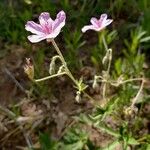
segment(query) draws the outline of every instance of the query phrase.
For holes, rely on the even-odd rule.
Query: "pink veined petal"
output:
[[[46,26],[45,24],[46,28],[48,28],[48,32],[51,33],[53,29],[53,27],[54,19],[53,21],[50,17],[47,21],[47,22]]]
[[[58,33],[59,31],[60,33],[61,28],[65,25],[66,15],[64,11],[60,11],[57,15],[56,19],[54,21],[53,25],[53,29],[54,33],[56,29]]]
[[[42,29],[41,25],[38,24],[33,21],[28,21],[26,25],[25,24],[25,29],[28,31],[32,32],[34,34],[42,34]]]
[[[103,21],[103,26],[107,26],[112,23],[113,20],[111,19],[107,19],[104,23]]]
[[[99,23],[99,27],[102,26],[103,26],[103,22],[105,22],[107,18],[107,14],[103,14],[100,16]]]
[[[45,39],[55,39],[53,38],[57,37],[57,35],[61,32],[55,32],[57,31],[53,32],[45,37],[47,38]]]
[[[41,41],[47,38],[45,37],[47,36],[35,35],[30,35],[29,37],[28,35],[28,40],[33,43],[36,43]]]
[[[98,28],[98,31],[104,30],[103,29],[107,26],[102,26]]]
[[[64,11],[60,11],[57,15],[56,19],[54,20],[53,21],[50,17],[50,14],[48,12],[44,12],[39,16],[39,20],[40,24],[36,24],[36,23],[32,21],[33,22],[28,22],[25,27],[26,29],[27,30],[33,33],[35,35],[32,35],[28,36],[29,41],[33,43],[40,42],[42,40],[49,38],[54,38],[60,33],[61,29],[65,24],[65,22],[66,16]]]
[[[85,26],[81,29],[83,33],[87,31],[88,30],[92,30],[99,31],[99,29],[92,25],[87,25]]]
[[[56,28],[53,32],[46,36],[46,38],[53,38],[57,37],[58,33],[59,34],[61,30],[61,28]]]
[[[39,17],[39,21],[42,26],[44,26],[48,24],[48,20],[50,17],[49,13],[48,12],[44,12],[42,13],[41,13]]]
[[[97,18],[93,17],[92,17],[90,21],[95,27],[99,27],[99,22]]]

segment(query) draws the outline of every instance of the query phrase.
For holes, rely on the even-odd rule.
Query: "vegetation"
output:
[[[149,115],[150,111],[150,92],[149,88],[150,80],[150,65],[149,61],[150,37],[150,1],[148,0],[86,0],[63,0],[59,1],[39,0],[1,0],[0,5],[0,74],[1,79],[0,84],[0,149],[47,150],[131,150],[150,150],[150,128],[149,130],[150,119]],[[38,43],[32,43],[27,39],[28,33],[25,29],[25,25],[29,19],[38,22],[38,16],[43,12],[49,12],[51,17],[55,19],[57,14],[62,10],[66,13],[66,23],[58,36],[54,39],[48,39]],[[91,17],[99,18],[102,13],[108,14],[108,18],[113,19],[113,22],[106,28],[98,32],[90,30],[84,33],[80,30],[89,23]]]

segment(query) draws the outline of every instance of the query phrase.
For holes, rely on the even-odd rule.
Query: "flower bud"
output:
[[[81,93],[82,92],[78,91],[77,90],[75,100],[79,103],[81,100]]]
[[[102,64],[107,64],[105,63],[109,60],[108,59],[107,55],[105,55],[102,60]]]
[[[138,110],[138,108],[134,106],[135,107],[129,106],[131,107],[126,107],[124,110],[124,114],[129,117],[133,117],[137,114]]]
[[[102,64],[106,65],[105,64],[107,63],[109,63],[107,62],[112,60],[112,49],[108,49],[102,61]]]
[[[24,71],[27,75],[29,79],[33,80],[34,78],[34,67],[32,63],[31,64],[31,59],[30,58],[26,58],[26,64],[24,66]]]
[[[112,49],[108,49],[109,53],[109,61],[113,60],[112,59]]]
[[[98,89],[99,87],[98,83],[97,82],[97,78],[98,80],[97,76],[94,76],[94,80],[93,85],[92,84],[93,89]]]
[[[50,75],[55,74],[55,59],[52,58],[52,60],[49,67],[49,73]]]

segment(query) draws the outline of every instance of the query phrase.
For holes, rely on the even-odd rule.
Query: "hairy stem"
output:
[[[108,48],[104,35],[102,35],[102,39],[106,52],[108,49]]]
[[[137,94],[133,100],[131,106],[133,109],[134,107],[134,106],[140,95],[142,91],[144,86],[144,82],[145,82],[143,79],[139,90]]]
[[[106,78],[105,76],[107,82],[109,76],[110,70],[112,59],[112,49],[108,49],[108,47],[106,43],[106,41],[104,35],[102,37],[104,45],[105,48],[107,52],[106,53],[108,53],[108,65],[106,72]],[[107,83],[106,81],[103,85],[102,93],[103,99],[106,99],[106,93],[107,87]],[[106,55],[107,55],[107,54],[106,54]]]
[[[50,79],[56,77],[66,74],[66,72],[62,72],[62,73],[51,75],[40,79],[36,79],[33,81],[38,82],[39,82]]]
[[[76,85],[78,86],[78,82],[76,80],[73,76],[69,69],[68,68],[65,60],[59,48],[54,40],[51,41],[55,49],[60,57],[61,60],[65,68],[66,72],[66,73],[72,80],[75,84]]]

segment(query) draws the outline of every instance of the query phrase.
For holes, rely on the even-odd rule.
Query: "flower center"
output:
[[[48,23],[43,26],[42,27],[43,31],[45,34],[49,34],[52,33],[52,25],[49,25]]]

